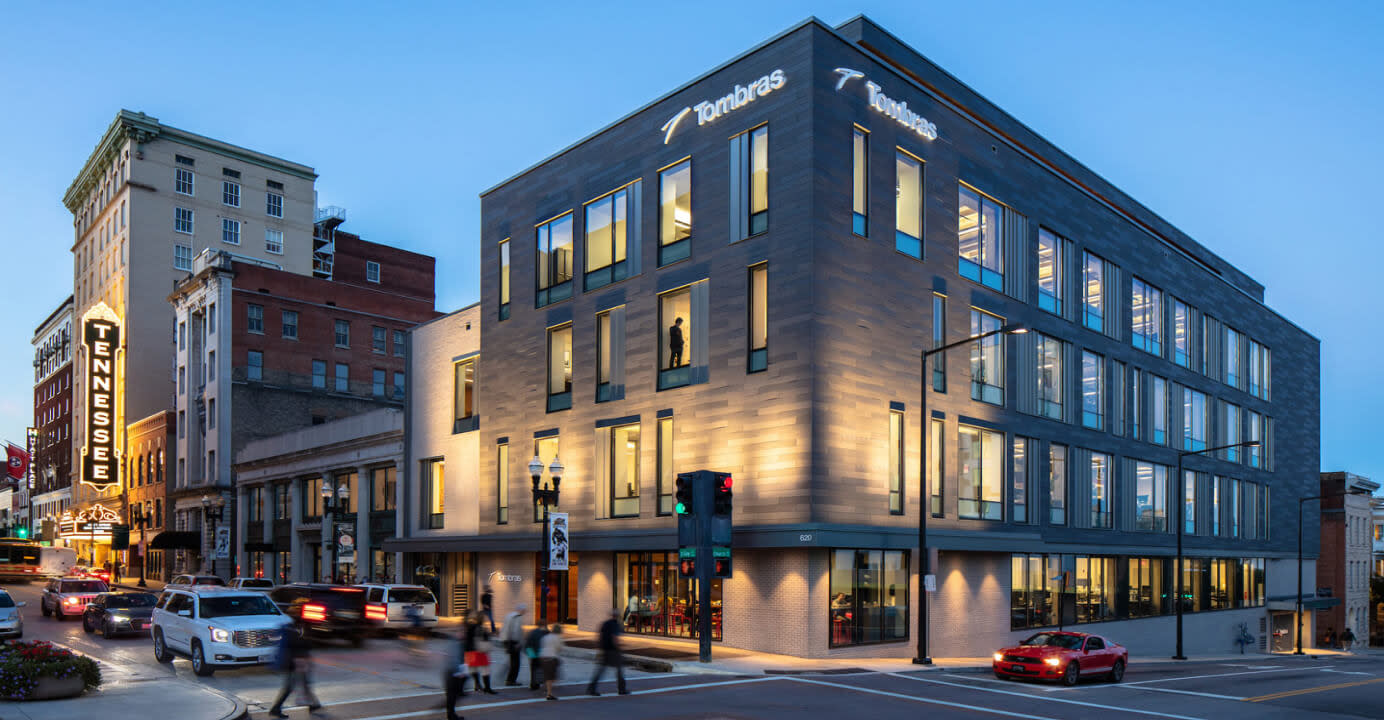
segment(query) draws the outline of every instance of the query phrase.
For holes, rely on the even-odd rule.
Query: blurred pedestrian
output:
[[[1330,649],[1334,649],[1338,643],[1336,643],[1337,637],[1333,626],[1329,626],[1324,637],[1324,646]]]
[[[280,634],[276,668],[283,676],[281,688],[269,712],[270,717],[281,718],[288,717],[282,710],[283,704],[291,692],[295,684],[301,684],[301,691],[308,704],[309,713],[314,713],[322,707],[312,690],[310,677],[312,662],[309,642],[305,636],[305,628],[301,625],[291,625],[283,628]]]
[[[117,559],[112,566],[112,583],[119,583],[122,579],[122,563]]]
[[[465,682],[467,674],[467,668],[465,662],[465,633],[464,629],[457,634],[443,669],[443,680],[445,691],[445,703],[447,720],[462,720],[461,716],[456,714],[455,706],[458,699],[465,696]]]
[[[505,686],[519,686],[518,677],[520,666],[521,649],[523,642],[523,616],[528,607],[521,603],[505,617],[499,635],[499,639],[505,650],[508,663]]]
[[[542,670],[547,700],[555,700],[559,699],[553,694],[554,684],[558,678],[560,662],[560,654],[564,645],[562,637],[562,626],[555,622],[551,627],[549,633],[541,639],[540,656],[542,663]]]
[[[492,635],[496,633],[496,629],[493,612],[493,591],[490,585],[486,584],[484,588],[483,592],[480,598],[481,611],[488,620],[490,627],[490,632]]]
[[[410,604],[405,607],[405,616],[408,626],[402,633],[410,655],[416,657],[426,654],[425,645],[427,633],[423,626],[423,614],[421,608],[414,604]]]
[[[524,645],[524,652],[529,660],[529,686],[530,690],[539,690],[539,684],[542,673],[541,653],[543,640],[549,632],[546,626],[539,624],[525,636]]]
[[[1347,626],[1343,631],[1340,637],[1341,646],[1344,651],[1351,651],[1356,638],[1351,627]]]
[[[475,691],[490,694],[496,694],[491,686],[489,652],[491,648],[491,635],[485,624],[485,619],[480,611],[473,611],[468,618],[465,628],[466,647],[465,662],[471,673]]]
[[[621,695],[629,694],[623,673],[623,660],[619,640],[621,629],[620,614],[618,610],[612,609],[609,618],[602,623],[599,632],[599,653],[596,670],[587,688],[587,694],[598,697],[597,685],[608,666],[614,668],[617,681],[617,692]]]

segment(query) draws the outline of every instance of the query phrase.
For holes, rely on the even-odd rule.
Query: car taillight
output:
[[[301,615],[303,620],[310,621],[325,621],[326,617],[326,607],[319,604],[311,603],[303,606]]]
[[[382,605],[368,604],[365,610],[365,616],[367,620],[375,620],[382,621],[387,620],[387,606]]]

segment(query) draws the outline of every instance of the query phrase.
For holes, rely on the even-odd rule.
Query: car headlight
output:
[[[1003,657],[1002,653],[997,652],[993,654],[993,659],[996,661],[1001,661]]]
[[[211,639],[213,642],[224,643],[230,642],[231,637],[231,633],[226,630],[213,627],[209,627]]]
[[[1054,667],[1059,666],[1062,662],[1060,658],[1045,658],[1044,663],[1049,666]]]

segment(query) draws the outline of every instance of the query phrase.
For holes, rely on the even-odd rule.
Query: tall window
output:
[[[1234,445],[1241,442],[1241,410],[1239,406],[1223,401],[1223,421],[1222,436],[1218,443],[1222,445]],[[1224,450],[1224,458],[1230,462],[1240,462],[1240,447],[1229,447]]]
[[[1248,392],[1252,395],[1264,399],[1268,399],[1269,349],[1251,339],[1248,343]]]
[[[673,508],[675,477],[673,459],[673,417],[660,417],[658,421],[657,451],[658,473],[658,515],[672,515]]]
[[[1171,610],[1171,604],[1163,591],[1164,582],[1163,561],[1157,558],[1138,558],[1130,557],[1128,561],[1129,589],[1128,616],[1132,618],[1163,615]]]
[[[283,218],[283,195],[272,192],[266,192],[266,214],[271,217]]]
[[[1163,304],[1161,291],[1136,277],[1132,281],[1131,307],[1132,315],[1132,329],[1131,336],[1133,345],[1152,354],[1161,356],[1162,346]]]
[[[687,159],[661,171],[659,175],[659,255],[658,264],[662,266],[690,256],[690,239],[692,230],[691,185],[691,160]]]
[[[1167,500],[1168,470],[1166,466],[1139,461],[1135,465],[1135,500],[1136,526],[1139,530],[1159,532],[1166,532],[1168,528],[1166,508]]]
[[[852,229],[855,235],[868,236],[868,196],[867,189],[868,167],[868,132],[856,126],[853,131],[852,153],[853,157],[852,172]]]
[[[909,577],[909,554],[905,551],[837,549],[830,552],[829,582],[829,610],[830,646],[835,647],[896,641],[908,639]]]
[[[392,330],[393,352],[393,357],[405,357],[405,334],[403,330]]]
[[[767,369],[767,264],[760,264],[749,269],[749,303],[748,307],[749,319],[748,325],[749,329],[747,367],[747,372],[755,372]]]
[[[1011,505],[1010,518],[1013,523],[1026,523],[1030,521],[1028,511],[1030,484],[1029,449],[1035,441],[1022,437],[1014,437],[1013,442],[1011,480]]]
[[[1130,368],[1130,411],[1128,420],[1130,438],[1134,440],[1142,440],[1142,430],[1143,422],[1141,413],[1144,407],[1143,395],[1142,393],[1144,384],[1142,379],[1143,373],[1137,368]]]
[[[405,378],[406,376],[404,372],[396,371],[393,374],[393,381],[392,385],[393,389],[392,394],[393,399],[400,400],[405,399]]]
[[[335,390],[338,392],[349,392],[349,365],[342,363],[335,363]]]
[[[1184,471],[1183,486],[1183,534],[1196,535],[1198,526],[1196,512],[1197,489],[1196,474],[1191,471]]]
[[[499,243],[499,259],[500,263],[499,274],[499,319],[504,320],[509,317],[510,297],[510,241],[507,237]]]
[[[1011,630],[1017,630],[1032,627],[1058,626],[1057,601],[1061,584],[1051,579],[1061,573],[1061,557],[1057,555],[1015,554],[1011,556]]]
[[[1040,308],[1060,316],[1063,312],[1063,304],[1065,293],[1065,271],[1066,241],[1041,227],[1038,234],[1038,303]]]
[[[888,465],[889,508],[891,514],[903,514],[903,489],[905,470],[905,461],[904,412],[897,410],[891,410],[889,416]]]
[[[588,291],[626,278],[628,274],[627,253],[629,190],[621,189],[585,205],[585,236],[586,250],[585,287]]]
[[[1003,520],[1003,507],[1004,437],[1003,433],[962,425],[960,429],[957,460],[958,482],[958,517],[965,518],[996,520]]]
[[[370,510],[374,512],[392,511],[396,509],[397,503],[396,491],[397,487],[397,475],[396,468],[392,465],[371,469],[371,496]]]
[[[940,517],[944,515],[942,506],[943,478],[944,422],[939,419],[933,419],[930,423],[929,446],[928,450],[929,468],[929,510],[934,517]]]
[[[1226,326],[1224,336],[1225,384],[1237,388],[1241,388],[1240,353],[1240,333]]]
[[[1062,341],[1040,334],[1036,337],[1038,370],[1037,377],[1038,409],[1040,415],[1058,420],[1063,420],[1063,350]]]
[[[1184,419],[1183,438],[1183,449],[1189,451],[1198,451],[1206,448],[1206,420],[1207,416],[1206,397],[1203,393],[1184,387],[1183,398],[1183,415]]]
[[[1067,521],[1067,450],[1066,446],[1053,443],[1049,447],[1049,473],[1048,477],[1049,495],[1050,525],[1065,525]]]
[[[1229,494],[1228,498],[1229,510],[1229,531],[1230,537],[1237,538],[1241,537],[1242,480],[1231,478],[1229,482]]]
[[[386,393],[387,375],[387,371],[379,368],[372,369],[372,394],[376,397],[384,397]]]
[[[1084,308],[1083,323],[1087,328],[1101,332],[1104,330],[1103,273],[1104,268],[1102,259],[1086,251],[1083,256],[1083,302]]]
[[[240,192],[241,188],[239,183],[228,181],[223,181],[223,204],[232,207],[240,207]]]
[[[344,348],[349,347],[350,341],[350,325],[348,321],[344,320],[334,320],[334,332],[335,346]]]
[[[747,177],[744,184],[748,196],[747,227],[749,236],[760,234],[768,230],[768,196],[767,191],[768,163],[768,125],[762,125],[748,132]]]
[[[247,379],[253,381],[262,381],[263,377],[263,353],[260,351],[251,350],[247,352]]]
[[[896,250],[916,258],[922,258],[923,213],[922,161],[900,150],[896,154]]]
[[[1247,447],[1245,455],[1248,463],[1251,467],[1260,468],[1264,467],[1263,461],[1264,453],[1263,442],[1264,438],[1263,425],[1263,417],[1258,412],[1246,411],[1248,435],[1246,441],[1259,441],[1260,445]]]
[[[572,293],[573,259],[573,218],[570,212],[536,227],[537,265],[537,289],[536,306],[541,307],[570,297]]]
[[[440,459],[421,460],[421,471],[422,515],[421,520],[423,529],[440,529],[444,527],[445,498],[445,480],[444,461]]]
[[[377,284],[381,282],[381,266],[379,262],[373,261],[366,261],[366,278],[367,282],[373,283]]]
[[[639,516],[640,472],[639,462],[640,450],[640,426],[636,423],[612,428],[610,435],[611,439],[610,456],[610,504],[612,517],[635,517]]]
[[[194,195],[194,186],[195,180],[193,171],[188,169],[180,168],[175,168],[175,192],[181,194],[190,196]]]
[[[192,252],[190,246],[175,244],[174,249],[174,269],[189,271],[192,269]]]
[[[1003,262],[1001,250],[1002,220],[1002,207],[991,199],[961,184],[959,190],[959,271],[961,276],[998,290],[1003,288]]]
[[[223,232],[222,241],[228,244],[236,245],[240,245],[240,221],[228,218],[223,218]]]
[[[302,512],[302,520],[319,523],[322,515],[322,477],[311,477],[303,480],[301,484]]]
[[[548,329],[548,363],[547,408],[549,412],[571,408],[572,366],[572,325],[570,324]]]
[[[1088,351],[1083,351],[1082,364],[1082,422],[1085,427],[1096,429],[1103,429],[1105,402],[1104,357]]]
[[[1091,452],[1089,483],[1091,504],[1091,528],[1112,528],[1111,500],[1112,496],[1111,479],[1112,465],[1110,455]]]
[[[266,252],[273,254],[283,254],[283,235],[282,231],[274,229],[265,229],[265,246]]]
[[[1173,360],[1177,364],[1184,367],[1190,367],[1190,350],[1191,320],[1189,307],[1181,301],[1174,299],[1172,304],[1173,308],[1173,322],[1174,344]]]
[[[938,348],[946,344],[946,297],[937,293],[933,294],[932,312],[932,348]],[[946,370],[945,353],[938,353],[931,356],[933,390],[937,392],[946,392]]]
[[[174,228],[176,232],[187,234],[192,234],[194,226],[194,210],[180,207],[175,207],[175,223]]]
[[[996,333],[972,344],[971,355],[971,399],[1002,406],[1004,399],[1003,333]],[[971,316],[971,335],[974,336],[999,330],[1003,322],[1001,318],[972,307]]]
[[[596,332],[597,342],[596,355],[597,377],[596,402],[603,402],[612,399],[612,368],[613,340],[611,332],[611,312],[607,311],[596,315]]]
[[[326,385],[326,362],[319,360],[312,360],[312,386],[315,388],[325,389]]]
[[[281,336],[286,339],[297,340],[299,335],[298,330],[299,312],[285,310],[281,312]]]
[[[372,349],[374,353],[383,355],[387,353],[388,332],[386,328],[378,326],[372,326]]]
[[[497,503],[497,524],[507,524],[509,519],[509,449],[508,444],[502,443],[497,446],[497,483],[496,487]]]
[[[1077,555],[1075,559],[1075,570],[1073,580],[1076,589],[1075,596],[1076,621],[1080,623],[1097,622],[1115,618],[1115,558]]]
[[[1150,391],[1152,442],[1159,445],[1168,444],[1168,397],[1167,380],[1157,376],[1151,376],[1151,386]]]
[[[690,384],[691,380],[690,363],[693,335],[690,309],[691,287],[677,290],[660,295],[659,331],[659,369],[658,388],[663,389]]]
[[[1211,525],[1211,535],[1216,536],[1220,536],[1221,532],[1221,494],[1222,478],[1217,476],[1212,478],[1211,483],[1211,501],[1210,505]]]

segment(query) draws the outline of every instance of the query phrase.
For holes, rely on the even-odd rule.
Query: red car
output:
[[[992,668],[999,679],[1028,678],[1047,680],[1060,680],[1064,685],[1073,686],[1083,677],[1102,676],[1109,681],[1117,683],[1121,681],[1128,663],[1128,652],[1126,648],[1101,636],[1076,632],[1045,631],[1035,634],[1014,647],[1006,648],[994,654]]]

